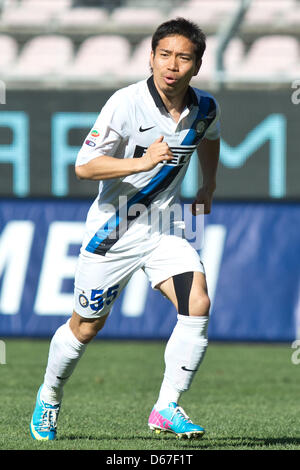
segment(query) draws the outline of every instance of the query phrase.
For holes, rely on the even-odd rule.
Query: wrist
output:
[[[204,182],[203,180],[203,183],[202,188],[206,190],[206,191],[213,192],[216,190],[216,181],[210,181]]]
[[[152,159],[150,152],[147,151],[142,157],[134,159],[134,160],[138,160],[135,163],[135,167],[136,173],[148,171],[153,167],[155,166],[155,165]]]
[[[142,158],[133,158],[133,163],[134,161],[133,166],[134,166],[133,171],[135,173],[139,173],[145,170],[143,170]]]

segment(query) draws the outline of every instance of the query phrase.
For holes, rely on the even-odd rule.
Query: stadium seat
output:
[[[278,1],[262,0],[253,0],[248,11],[247,12],[244,19],[244,26],[254,26],[260,24],[266,24],[273,25],[277,20],[281,20],[287,12],[293,11],[296,6],[296,0],[282,0]]]
[[[110,20],[113,24],[122,26],[131,27],[139,27],[148,25],[152,26],[152,24],[156,26],[165,20],[162,14],[157,8],[135,8],[121,7],[115,9],[110,16]]]
[[[118,74],[119,70],[124,70],[128,62],[130,51],[130,45],[127,39],[116,35],[101,35],[85,39],[78,51],[74,61],[64,72],[64,75],[69,78],[96,79],[101,77],[110,79],[112,75]]]
[[[15,66],[12,70],[10,75],[13,77],[25,78],[35,78],[53,75],[59,75],[61,71],[71,60],[73,56],[73,46],[72,42],[69,38],[56,35],[51,35],[47,36],[37,36],[26,43]]]
[[[5,68],[14,62],[17,56],[18,52],[18,46],[17,41],[13,38],[4,34],[0,34],[0,52],[1,50],[0,59],[0,70],[5,72]]]
[[[5,9],[1,17],[1,24],[4,26],[13,28],[14,27],[25,27],[30,28],[36,26],[43,27],[48,24],[52,17],[52,12],[43,9],[37,10],[30,8],[19,6],[15,10],[9,9]]]
[[[281,78],[288,77],[290,70],[294,68],[299,62],[299,47],[298,40],[291,36],[271,35],[273,36],[266,36],[256,39],[243,61],[239,64],[237,68],[231,70],[231,76],[245,80],[249,79],[250,81],[257,80],[271,79],[276,77]]]
[[[5,74],[8,70],[7,71],[8,67],[12,65],[16,59],[18,51],[18,45],[15,39],[7,35],[2,34],[4,35],[0,35],[0,48],[1,52],[0,57],[0,68],[1,74]]]
[[[284,22],[287,28],[290,26],[296,26],[300,27],[300,1],[297,6],[284,12],[283,19]]]
[[[58,17],[58,22],[59,26],[65,27],[69,27],[75,29],[86,29],[93,26],[100,26],[108,20],[108,14],[106,10],[102,8],[93,8],[78,7],[73,9],[62,12]]]
[[[217,25],[221,23],[228,15],[232,13],[237,6],[236,0],[190,0],[182,6],[176,7],[170,12],[170,18],[182,16],[198,23],[200,27],[204,28],[210,25]]]
[[[214,80],[214,75],[216,64],[216,54],[218,42],[218,37],[214,35],[207,37],[206,49],[203,58],[203,62],[198,75],[197,79],[201,80],[208,81]],[[244,46],[242,40],[238,38],[233,38],[230,42],[225,51],[223,59],[225,71],[227,71],[234,67],[238,65],[242,59],[244,55]]]
[[[22,0],[22,2],[14,6],[16,7],[10,7],[9,5],[5,8],[1,17],[1,23],[6,26],[13,27],[26,27],[37,26],[42,27],[47,25],[60,12],[65,9],[69,8],[71,4],[71,0]]]
[[[72,0],[20,0],[19,3],[23,7],[31,8],[32,7],[40,9],[45,9],[49,11],[49,10],[54,12],[67,9],[72,7]]]
[[[146,78],[150,75],[150,63],[151,41],[151,36],[148,36],[141,41],[137,46],[129,60],[127,67],[122,70],[118,70],[118,77],[122,78],[132,82]]]

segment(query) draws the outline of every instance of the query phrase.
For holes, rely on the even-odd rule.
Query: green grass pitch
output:
[[[48,353],[49,340],[25,340],[9,339],[4,341],[6,346],[6,364],[0,364],[1,398],[0,449],[39,450],[43,449],[70,450],[168,450],[173,451],[222,450],[300,450],[299,401],[300,365],[293,364],[291,360],[293,351],[290,344],[270,345],[211,343],[204,360],[190,390],[183,395],[180,403],[193,421],[205,427],[207,433],[201,440],[178,440],[170,434],[156,435],[148,430],[147,419],[158,393],[163,373],[163,357],[165,342],[119,341],[95,340],[90,344],[71,378],[65,387],[64,399],[58,423],[58,436],[56,441],[48,442],[33,441],[29,433],[29,425],[37,391],[43,377]]]

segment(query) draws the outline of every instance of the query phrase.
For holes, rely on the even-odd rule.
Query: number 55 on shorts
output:
[[[119,294],[119,290],[120,284],[115,285],[110,287],[105,291],[102,289],[96,289],[86,290],[80,289],[75,287],[75,310],[80,316],[88,318],[95,318],[100,317],[105,315],[109,312],[111,308],[113,303]]]

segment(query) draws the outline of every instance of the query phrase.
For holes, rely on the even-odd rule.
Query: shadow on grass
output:
[[[217,441],[222,441],[225,443],[231,442],[230,446],[238,446],[242,445],[247,447],[262,446],[267,447],[277,445],[293,445],[300,446],[300,438],[296,437],[261,438],[251,437],[226,437],[222,438],[216,438],[212,440]]]
[[[134,436],[136,435],[128,436],[109,436],[105,435],[99,436],[77,435],[71,434],[67,436],[61,436],[60,439],[67,441],[85,440],[102,442],[104,441],[108,442],[133,441],[141,441],[155,443],[168,443],[176,445],[176,444],[196,449],[202,448],[207,446],[208,442],[201,438],[199,439],[187,439],[185,438],[179,439],[172,435],[159,437],[155,436]]]
[[[112,443],[115,441],[145,441],[161,443],[169,443],[176,446],[176,444],[193,449],[214,449],[222,447],[223,448],[239,448],[248,449],[260,447],[263,448],[270,448],[274,446],[287,446],[285,445],[300,447],[300,438],[296,437],[261,438],[251,437],[222,437],[212,438],[206,437],[199,439],[178,439],[171,435],[161,437],[151,436],[118,436],[114,437],[105,435],[99,436],[77,435],[71,434],[67,436],[61,436],[60,439],[68,441],[82,440],[97,441],[111,441]]]

